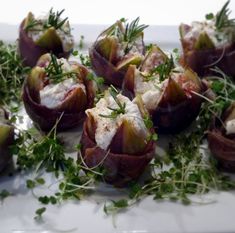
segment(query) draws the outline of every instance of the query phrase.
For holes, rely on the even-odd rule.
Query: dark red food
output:
[[[40,56],[46,53],[50,53],[51,52],[57,56],[58,58],[65,57],[63,58],[68,58],[70,54],[70,50],[69,52],[65,52],[62,47],[62,45],[58,47],[56,47],[52,50],[47,48],[36,45],[34,41],[29,37],[27,33],[24,29],[25,19],[24,19],[20,25],[19,32],[19,38],[18,43],[19,49],[19,53],[23,61],[24,65],[32,67],[35,66]]]
[[[235,77],[235,68],[234,64],[235,56],[235,42],[231,43],[232,44],[227,44],[221,47],[204,49],[197,49],[193,48],[191,42],[185,40],[183,36],[181,36],[181,42],[183,50],[183,53],[181,61],[184,65],[189,66],[193,70],[201,77],[214,74],[214,72],[210,69],[217,67],[221,69],[224,73],[230,76]],[[186,32],[190,29],[189,25],[182,24],[179,29]]]
[[[49,108],[41,104],[39,94],[41,82],[39,78],[36,86],[31,86],[30,82],[30,74],[27,78],[23,86],[23,100],[26,111],[37,127],[44,131],[50,131],[56,123],[58,119],[60,119],[57,125],[57,130],[62,131],[67,129],[72,128],[78,125],[84,120],[85,114],[86,109],[93,106],[95,95],[95,91],[93,81],[87,79],[88,71],[83,65],[77,64],[81,78],[86,88],[86,96],[82,99],[78,99],[79,94],[74,91],[68,95],[62,105],[58,108]]]
[[[209,149],[211,150],[213,156],[217,159],[219,168],[226,171],[231,172],[235,172],[235,134],[226,135],[224,127],[222,125],[221,120],[215,118],[212,123],[209,131],[208,132],[208,137],[207,135]],[[225,114],[222,119],[223,120],[224,120],[226,115],[228,115],[232,108],[231,106],[225,113]],[[234,107],[235,109],[235,104]]]
[[[152,141],[149,142],[146,147],[142,153],[136,155],[123,153],[123,154],[113,152],[111,148],[109,151],[104,150],[97,146],[97,145],[93,138],[95,136],[89,134],[90,130],[88,128],[88,120],[85,120],[83,127],[83,133],[81,139],[81,146],[82,144],[81,155],[85,163],[89,168],[93,168],[97,166],[97,165],[101,165],[105,170],[105,174],[104,178],[106,182],[114,185],[118,187],[124,186],[129,182],[137,179],[144,171],[146,167],[152,159],[154,155],[155,151],[155,143]]]

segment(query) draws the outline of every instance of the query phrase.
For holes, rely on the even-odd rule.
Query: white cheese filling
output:
[[[41,104],[46,106],[49,108],[55,108],[57,107],[65,100],[67,93],[71,91],[76,88],[80,88],[86,93],[84,84],[78,83],[72,78],[68,79],[67,79],[60,83],[54,84],[50,84],[46,86],[41,90],[40,89],[40,94]]]
[[[223,32],[224,31],[218,32],[216,29],[215,25],[215,21],[211,20],[212,21],[206,21],[200,22],[194,21],[196,22],[192,22],[191,29],[185,36],[184,38],[189,40],[193,38],[197,39],[200,35],[201,33],[205,32],[209,37],[212,41],[214,43],[215,47],[223,46],[225,44],[230,42],[230,37],[228,37],[228,34]]]
[[[86,93],[86,89],[84,85],[85,84],[79,83],[73,78],[68,78],[59,83],[53,84],[55,83],[49,83],[51,84],[45,86],[41,91],[40,89],[40,94],[41,104],[44,105],[49,108],[55,108],[59,106],[65,99],[67,94],[71,91],[76,88],[80,88],[82,89],[84,93]],[[72,66],[68,63],[66,59],[62,58],[58,59],[57,58],[57,62],[62,65],[62,69],[64,72],[68,72],[72,71]]]
[[[136,70],[135,77],[135,81],[134,90],[135,94],[140,94],[142,98],[142,100],[147,110],[154,110],[157,106],[159,99],[162,93],[162,88],[165,82],[160,82],[158,78],[156,77],[148,81],[144,81],[144,79],[142,75]]]
[[[107,107],[114,108],[119,108],[116,102],[111,95],[107,95],[103,98],[99,100],[99,101],[94,108],[86,110],[86,114],[94,117],[97,126],[95,134],[95,140],[98,146],[103,149],[106,150],[110,144],[118,129],[121,125],[124,119],[131,123],[136,130],[136,131],[145,137],[148,135],[147,129],[142,118],[140,111],[137,105],[129,100],[128,98],[118,93],[117,98],[122,104],[125,103],[126,105],[124,114],[120,114],[114,119],[103,117],[99,114],[105,115],[109,115],[113,112]]]
[[[235,119],[233,119],[228,121],[227,121],[225,125],[226,131],[226,133],[227,135],[231,134],[235,134]]]

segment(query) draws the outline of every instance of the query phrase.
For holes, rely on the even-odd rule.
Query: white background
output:
[[[68,16],[72,24],[110,24],[120,18],[124,17],[132,20],[140,15],[141,23],[152,25],[177,25],[183,22],[188,23],[194,20],[199,20],[204,19],[205,14],[211,12],[217,12],[227,0],[160,0],[111,0],[36,0],[19,0],[21,1],[13,0],[0,0],[1,4],[0,11],[0,22],[4,23],[17,24],[27,15],[28,11],[31,11],[37,15],[48,11],[52,6],[56,10],[66,9],[64,16]],[[235,0],[230,0],[230,9],[233,11],[231,15],[235,19]]]

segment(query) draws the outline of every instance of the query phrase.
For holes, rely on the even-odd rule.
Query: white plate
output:
[[[110,216],[106,216],[103,210],[104,201],[112,199],[117,191],[111,189],[111,192],[106,188],[105,192],[85,200],[74,202],[72,201],[64,202],[59,206],[54,206],[48,205],[42,222],[36,222],[33,218],[35,215],[35,210],[42,207],[25,185],[25,180],[33,178],[34,174],[28,174],[24,176],[0,177],[0,189],[6,189],[12,192],[14,196],[7,197],[0,206],[0,233],[56,233],[60,232],[101,233],[179,233],[183,232],[200,233],[224,232],[222,233],[235,232],[234,209],[235,211],[235,192],[227,192],[211,193],[210,195],[204,196],[203,199],[214,202],[206,205],[194,204],[187,206],[178,203],[174,203],[166,201],[153,201],[152,197],[148,197],[125,212],[118,214],[114,219]],[[175,26],[151,26],[147,31],[145,37],[147,42],[156,42],[164,49],[172,49],[176,47],[180,47],[177,29]],[[79,41],[80,35],[84,35],[87,47],[96,38],[99,33],[105,26],[85,25],[74,25],[74,35],[76,35],[76,41]],[[6,41],[14,41],[17,37],[18,30],[16,26],[12,26],[4,24],[0,24],[0,38]],[[53,194],[53,186],[48,189],[36,189],[37,193],[49,193]],[[54,182],[48,174],[47,181],[48,186]]]

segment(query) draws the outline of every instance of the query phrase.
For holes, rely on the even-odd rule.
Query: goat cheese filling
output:
[[[144,77],[141,74],[141,73],[136,70],[135,79],[135,83],[134,90],[135,94],[140,94],[142,98],[142,100],[147,110],[154,110],[157,106],[159,99],[162,93],[162,88],[165,82],[166,81],[160,82],[158,78],[159,77],[154,77],[147,81],[144,81]]]
[[[235,119],[234,119],[227,121],[225,125],[226,133],[227,135],[231,134],[235,134]]]
[[[82,89],[84,93],[86,93],[86,89],[84,84],[82,83],[78,83],[76,79],[72,78],[67,78],[69,79],[66,79],[61,82],[54,84],[56,83],[50,83],[47,85],[41,90],[40,89],[40,94],[41,104],[44,105],[49,108],[55,108],[59,106],[66,98],[69,92],[70,92],[76,88],[80,88]],[[62,58],[57,60],[58,63],[62,64],[62,68],[63,72],[68,72],[72,71],[73,67],[68,63],[66,59]]]
[[[229,36],[228,32],[216,30],[215,21],[213,20],[209,21],[205,21],[201,22],[196,21],[192,22],[190,31],[185,34],[184,39],[189,40],[189,41],[192,40],[196,39],[197,40],[202,33],[206,33],[209,37],[213,43],[215,47],[219,47],[223,46],[228,43],[230,43],[232,42],[232,38]]]
[[[126,97],[120,94],[118,94],[116,98],[120,101],[121,105],[125,103],[125,114],[118,114],[116,118],[107,118],[100,115],[109,115],[113,112],[110,108],[115,109],[119,108],[118,107],[117,103],[111,95],[106,93],[105,97],[99,100],[95,107],[91,109],[87,109],[86,112],[87,116],[91,115],[95,119],[96,125],[95,140],[98,146],[103,149],[106,150],[110,144],[118,129],[121,125],[124,120],[130,122],[139,134],[140,134],[147,138],[148,133],[147,129],[145,125],[139,109],[137,105]]]

